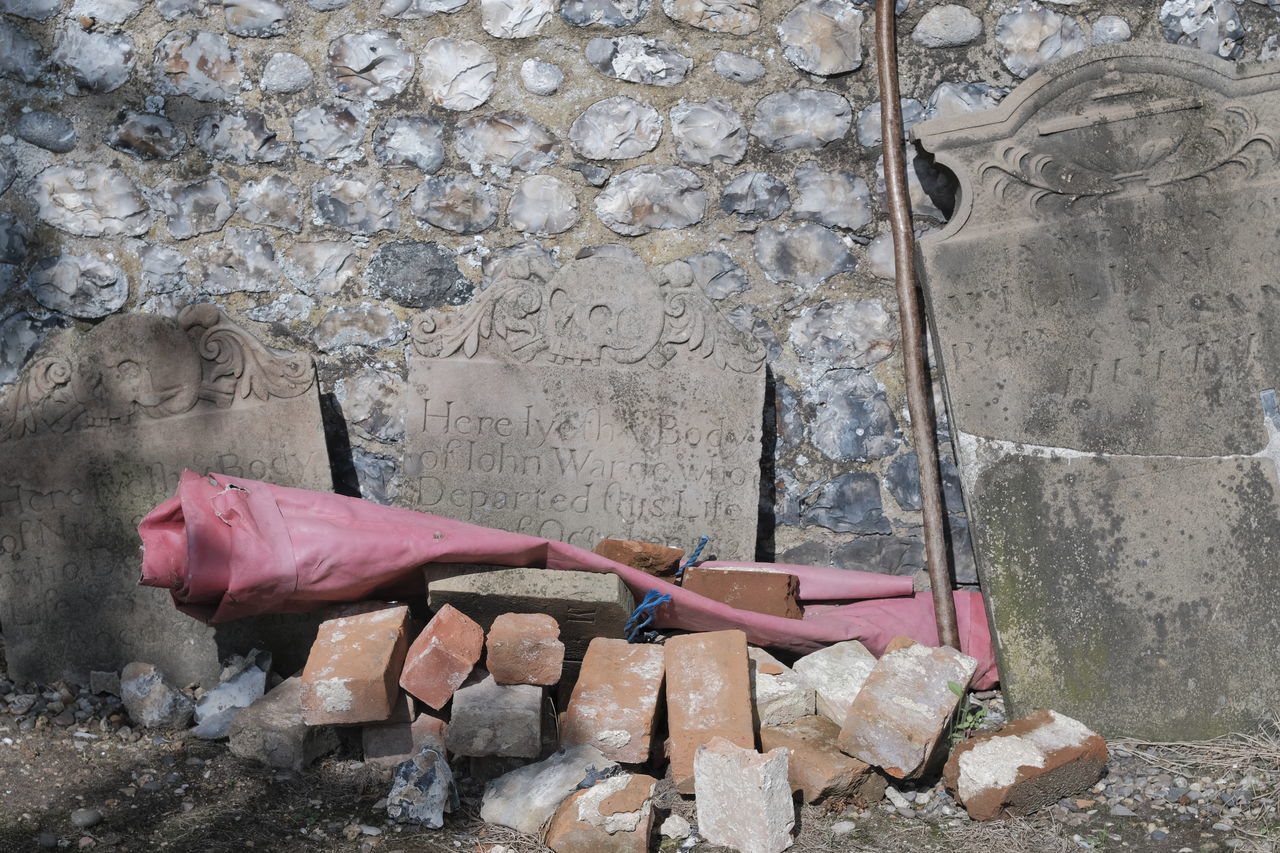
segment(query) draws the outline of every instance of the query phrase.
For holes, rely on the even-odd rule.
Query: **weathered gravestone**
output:
[[[1193,740],[1253,726],[1280,707],[1280,496],[1277,491],[1280,436],[1274,390],[1280,383],[1280,164],[1280,72],[1274,67],[1242,71],[1194,50],[1143,45],[1107,48],[1077,57],[1027,81],[996,110],[918,125],[917,136],[961,181],[960,203],[949,227],[921,243],[926,283],[990,614],[997,636],[1002,680],[1014,715],[1048,706],[1108,734]]]
[[[133,659],[154,663],[179,684],[217,676],[219,651],[301,634],[305,643],[306,621],[284,617],[245,620],[215,631],[176,610],[167,591],[138,586],[140,555],[136,526],[145,513],[173,494],[183,467],[326,491],[332,488],[311,358],[269,350],[212,306],[187,307],[176,320],[149,315],[116,315],[83,334],[68,330],[51,339],[26,366],[0,403],[0,616],[10,677],[47,682],[65,677],[83,684],[92,669],[116,669]]]
[[[709,534],[714,552],[740,557],[755,555],[764,378],[762,347],[719,315],[694,282],[687,263],[677,262],[653,271],[628,252],[614,249],[557,267],[542,257],[516,256],[502,261],[475,302],[438,329],[436,315],[422,314],[413,326],[417,358],[411,359],[403,501],[412,508],[513,531],[534,534],[591,548],[602,538],[642,539],[688,549],[700,534]]]

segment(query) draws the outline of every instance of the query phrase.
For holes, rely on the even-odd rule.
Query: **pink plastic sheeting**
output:
[[[852,603],[807,605],[803,621],[739,610],[566,543],[493,529],[338,495],[291,488],[218,474],[201,475],[184,470],[175,496],[152,510],[138,526],[144,549],[141,584],[169,589],[178,609],[206,623],[221,623],[253,615],[311,611],[335,602],[425,594],[422,565],[432,562],[489,564],[607,572],[619,575],[638,601],[650,590],[672,595],[672,601],[658,607],[653,623],[658,627],[700,631],[741,628],[753,644],[805,653],[839,640],[857,639],[878,656],[893,637],[904,634],[926,644],[938,643],[929,595],[911,595],[911,578],[811,566],[771,565],[798,576],[803,600]],[[963,650],[979,661],[973,689],[994,687],[998,679],[985,613],[979,594],[955,592]]]

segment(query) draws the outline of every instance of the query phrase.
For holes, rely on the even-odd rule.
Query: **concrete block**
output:
[[[659,577],[674,577],[685,553],[680,549],[656,544],[631,540],[605,539],[599,542],[593,550],[597,554],[606,558]]]
[[[541,688],[531,685],[499,685],[487,673],[481,680],[461,688],[454,695],[451,718],[446,735],[446,744],[451,754],[474,757],[490,756],[535,758],[541,750],[543,693]]]
[[[484,631],[479,624],[460,611],[447,604],[441,606],[409,648],[398,681],[402,688],[435,710],[442,709],[466,680],[479,660],[484,649]]]
[[[799,579],[793,575],[757,567],[720,567],[708,568],[692,566],[685,571],[682,584],[684,588],[739,609],[787,618],[800,619],[804,614],[798,599]]]
[[[561,803],[581,786],[593,784],[615,772],[618,766],[593,747],[579,745],[562,748],[542,761],[516,769],[489,783],[484,790],[480,816],[486,822],[508,827],[532,835],[538,835],[555,814]]]
[[[669,755],[675,784],[680,793],[691,794],[694,789],[694,755],[698,747],[717,737],[722,737],[743,748],[752,749],[755,743],[745,634],[740,629],[673,636],[663,647],[667,682],[666,691],[669,732]]]
[[[304,722],[302,710],[303,683],[300,677],[295,676],[284,681],[237,715],[231,722],[228,734],[230,751],[238,757],[271,767],[295,771],[301,771],[319,757],[337,748],[339,742],[336,732],[329,726],[309,726]]]
[[[573,794],[561,803],[549,826],[544,843],[556,853],[648,853],[653,821],[652,799],[657,782],[653,777],[627,773],[620,773]]]
[[[303,689],[302,705],[304,719],[309,725],[348,724],[385,721],[391,714],[399,695],[397,683],[409,644],[408,626],[409,612],[407,606],[396,606],[361,614],[326,620],[320,626],[302,675]]]
[[[876,657],[855,639],[837,643],[809,654],[796,661],[794,668],[816,691],[816,711],[839,725],[843,725],[850,705],[876,663]]]
[[[868,806],[881,801],[887,786],[887,779],[868,764],[845,755],[837,746],[840,727],[821,715],[810,715],[782,725],[760,728],[760,747],[766,751],[781,748],[789,750],[788,773],[792,791],[801,792],[806,803],[825,803],[829,808],[838,809],[849,805]]]
[[[761,727],[782,725],[815,713],[815,691],[802,676],[780,662],[764,649],[749,646],[748,651],[753,703],[755,708],[757,725]]]
[[[496,618],[488,633],[486,647],[486,668],[499,684],[528,684],[550,686],[558,683],[562,673],[565,648],[559,637],[560,629],[554,618],[545,614],[503,614]]]
[[[788,752],[784,749],[777,749],[763,755],[750,748],[743,748],[723,738],[717,737],[698,748],[694,763],[698,832],[711,844],[727,846],[743,853],[779,853],[791,846],[795,812],[788,776]]]
[[[650,757],[653,731],[664,680],[664,650],[662,646],[628,643],[624,640],[597,638],[591,642],[561,726],[561,744],[591,744],[611,759],[626,763],[642,763]]]

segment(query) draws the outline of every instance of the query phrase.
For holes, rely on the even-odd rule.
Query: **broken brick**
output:
[[[698,747],[718,736],[749,750],[755,745],[745,634],[740,629],[682,635],[670,638],[664,646],[669,737],[669,754],[674,782],[680,793],[692,794],[694,786],[694,755]]]
[[[664,651],[662,646],[628,643],[624,640],[597,638],[590,644],[561,726],[561,742],[565,744],[590,744],[615,761],[627,763],[642,763],[650,757],[652,735],[664,678]]]
[[[836,643],[796,660],[793,669],[816,690],[816,711],[839,725],[843,725],[849,708],[876,662],[876,657],[855,639]]]
[[[303,688],[302,705],[304,719],[308,725],[347,724],[385,721],[392,713],[399,696],[397,682],[408,646],[408,606],[396,606],[361,614],[326,620],[320,626],[302,675]]]
[[[648,853],[653,820],[652,799],[657,780],[645,775],[622,773],[602,780],[587,789],[578,791],[562,802],[549,826],[544,843],[556,853]]]
[[[739,609],[798,620],[804,616],[798,600],[799,579],[794,575],[761,568],[704,567],[690,566],[684,573],[682,586],[688,590]]]
[[[681,549],[640,541],[613,539],[604,539],[599,542],[592,551],[596,554],[655,576],[664,577],[674,576],[677,572],[684,553]]]
[[[743,748],[723,738],[717,737],[698,748],[694,763],[698,832],[711,844],[729,847],[742,853],[780,853],[792,844],[791,834],[795,821],[795,809],[788,780],[788,754],[786,750],[773,750],[763,755],[750,748]]]
[[[561,678],[565,647],[559,639],[559,626],[554,618],[545,614],[503,614],[496,618],[488,633],[486,651],[486,667],[498,684],[555,685]]]
[[[433,709],[440,710],[465,681],[480,658],[484,645],[484,632],[480,625],[460,611],[447,604],[442,606],[408,650],[399,680],[400,686]]]
[[[806,803],[824,803],[831,808],[842,808],[849,805],[868,806],[882,800],[888,780],[868,764],[845,755],[837,746],[840,727],[821,715],[810,715],[782,725],[761,727],[760,732],[761,748],[766,751],[781,748],[790,749],[788,771],[792,791],[801,792]]]

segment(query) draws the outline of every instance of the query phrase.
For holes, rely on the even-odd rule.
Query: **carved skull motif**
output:
[[[594,256],[571,262],[559,270],[550,283],[546,334],[549,341],[548,352],[554,362],[598,363],[605,351],[612,360],[626,364],[642,360],[660,341],[664,323],[664,306],[660,285],[639,259],[608,256]]]
[[[180,414],[192,408],[198,400],[201,386],[201,360],[191,339],[171,321],[158,317],[136,315],[111,318],[102,325],[112,324],[110,339],[119,342],[113,346],[82,352],[75,381],[75,399],[84,406],[90,426],[129,422],[140,412],[152,418]]]

